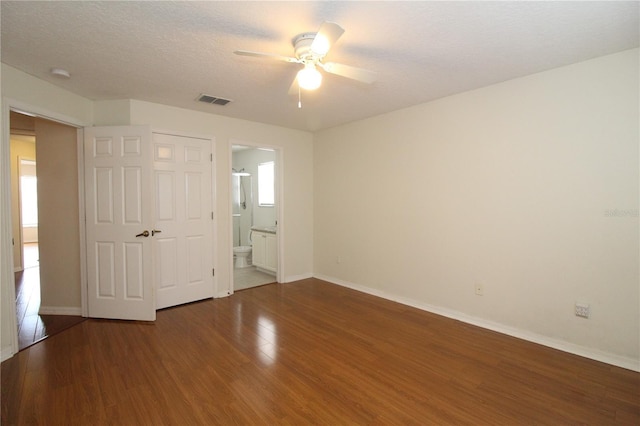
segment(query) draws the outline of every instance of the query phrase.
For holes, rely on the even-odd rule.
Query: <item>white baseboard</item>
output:
[[[423,302],[390,294],[386,292],[316,273],[313,277],[341,286],[396,302],[422,310],[470,324],[552,348],[587,358],[634,371],[640,372],[640,360],[621,356],[555,339],[525,330],[519,329],[452,310],[427,304]]]
[[[268,269],[266,269],[256,266],[256,270],[266,274],[271,275],[275,277],[277,274],[276,272]],[[255,266],[254,264],[253,266]]]
[[[312,278],[314,277],[313,273],[306,273],[308,274],[304,274],[292,276],[288,276],[284,278],[283,283],[288,283],[302,280]]]
[[[61,307],[41,306],[37,314],[44,315],[61,315],[78,316],[82,316],[82,311],[81,307]]]
[[[6,360],[11,358],[14,354],[11,347],[6,347],[8,348],[3,348],[0,352],[0,362],[4,362]]]

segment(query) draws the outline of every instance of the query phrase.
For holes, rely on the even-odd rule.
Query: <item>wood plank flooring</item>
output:
[[[85,320],[80,316],[54,315],[39,315],[40,301],[40,282],[39,267],[35,266],[31,266],[23,271],[15,273],[16,304],[16,308],[18,335],[18,342],[19,350],[23,350],[37,342],[62,331]]]
[[[272,284],[245,290],[227,298],[210,300],[160,311],[154,324],[91,319],[33,346],[1,364],[1,406],[2,424],[128,425],[305,424],[337,425],[356,424],[456,424],[527,425],[594,424],[640,425],[640,374],[512,338],[314,279],[287,284]]]

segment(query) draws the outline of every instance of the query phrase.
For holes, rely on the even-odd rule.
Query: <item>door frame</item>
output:
[[[80,220],[79,229],[81,300],[82,316],[86,316],[87,311],[86,300],[86,271],[85,266],[86,258],[84,221],[84,187],[83,180],[79,177],[84,176],[83,157],[83,128],[89,124],[75,118],[10,98],[2,97],[2,141],[0,148],[0,184],[2,188],[3,197],[1,201],[0,224],[2,237],[0,251],[0,291],[3,296],[7,296],[7,300],[12,301],[6,306],[2,305],[2,323],[8,320],[12,332],[10,348],[2,348],[0,355],[0,360],[4,361],[19,351],[15,299],[15,277],[13,263],[13,253],[11,241],[12,229],[11,204],[10,147],[10,112],[13,111],[66,125],[77,129],[77,136],[76,141],[78,153],[78,191]],[[4,311],[8,308],[8,313]]]
[[[276,235],[277,241],[277,264],[276,281],[282,284],[284,277],[284,246],[285,224],[282,219],[283,218],[284,168],[284,147],[273,145],[233,138],[230,138],[228,144],[228,195],[227,199],[228,211],[228,216],[231,221],[233,215],[232,196],[232,184],[231,173],[233,158],[233,145],[239,145],[248,146],[254,148],[264,148],[273,150],[276,156],[275,173],[275,201],[277,228],[278,228]],[[234,294],[234,278],[233,237],[233,228],[232,223],[229,227],[228,242],[230,281],[229,295]]]

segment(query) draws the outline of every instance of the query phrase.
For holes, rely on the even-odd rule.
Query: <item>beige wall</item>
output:
[[[16,102],[10,102],[12,107],[25,105],[30,107],[28,112],[38,113],[45,111],[53,113],[51,118],[64,122],[75,123],[81,123],[87,125],[93,122],[93,101],[74,94],[2,63],[2,96]]]
[[[529,338],[581,350],[640,368],[639,249],[638,203],[639,171],[638,49],[517,79],[321,132],[314,139],[315,224],[314,254],[316,274],[334,281]],[[574,317],[574,302],[590,303],[591,319]],[[484,296],[473,293],[476,282],[484,285]]]
[[[130,107],[131,101],[127,99],[125,100],[118,100],[96,101],[93,103],[94,113],[94,126],[129,125],[131,120],[130,115]]]
[[[80,276],[80,250],[77,139],[77,130],[72,127],[41,119],[36,119],[36,153],[38,161],[37,171],[38,185],[38,205],[41,305],[41,310],[50,313],[62,313],[76,310],[79,314],[81,305]]]
[[[11,195],[12,236],[14,241],[13,250],[13,256],[14,260],[13,265],[15,270],[21,269],[22,265],[22,259],[20,223],[19,174],[19,159],[27,159],[36,160],[35,139],[33,136],[12,136],[10,141]]]

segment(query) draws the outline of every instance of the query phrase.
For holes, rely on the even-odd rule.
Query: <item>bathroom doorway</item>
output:
[[[278,272],[278,216],[279,210],[277,189],[278,153],[276,149],[234,143],[232,147],[231,201],[232,207],[233,275],[233,290],[237,291],[262,285],[277,282]]]

